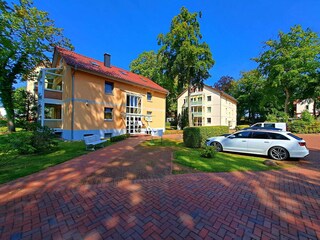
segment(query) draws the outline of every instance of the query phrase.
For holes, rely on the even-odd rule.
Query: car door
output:
[[[265,154],[268,150],[272,143],[272,140],[269,135],[268,132],[258,131],[254,132],[253,131],[251,137],[247,142],[247,149],[248,153],[261,154]]]
[[[243,131],[229,136],[224,139],[223,144],[223,149],[226,151],[245,152],[247,151],[247,141],[250,137],[251,133],[251,131]]]

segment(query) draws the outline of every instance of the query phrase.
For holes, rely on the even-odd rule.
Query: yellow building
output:
[[[165,131],[165,102],[168,91],[149,79],[120,68],[110,65],[111,56],[105,53],[103,62],[78,54],[60,47],[56,47],[54,52],[52,68],[45,68],[41,70],[38,80],[39,118],[42,125],[48,126],[61,133],[62,138],[70,140],[82,140],[84,136],[96,134],[102,137],[109,137],[127,133],[134,134],[145,133],[152,129]]]
[[[203,89],[199,89],[195,88],[191,94],[191,111],[193,116],[193,120],[194,126],[228,126],[232,129],[236,127],[237,121],[237,100],[232,97],[224,92],[204,84]],[[181,114],[183,109],[186,109],[188,106],[188,102],[187,98],[188,94],[187,90],[184,90],[178,97],[177,110],[178,114]]]

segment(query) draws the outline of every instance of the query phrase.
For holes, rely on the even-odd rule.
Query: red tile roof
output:
[[[104,63],[95,59],[88,57],[82,55],[60,47],[56,47],[55,49],[62,57],[68,65],[75,67],[78,69],[86,70],[92,72],[114,78],[126,81],[127,82],[138,85],[158,91],[168,93],[168,91],[160,86],[158,84],[147,78],[142,76],[120,68],[114,66],[108,67],[104,66]]]

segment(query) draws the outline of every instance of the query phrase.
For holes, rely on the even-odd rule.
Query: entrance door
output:
[[[126,117],[126,132],[129,134],[136,134],[141,133],[141,129],[142,125],[141,116],[137,116],[131,115]]]

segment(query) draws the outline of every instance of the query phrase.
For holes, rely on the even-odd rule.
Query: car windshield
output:
[[[291,133],[286,134],[296,139],[297,140],[303,140],[303,139]]]

